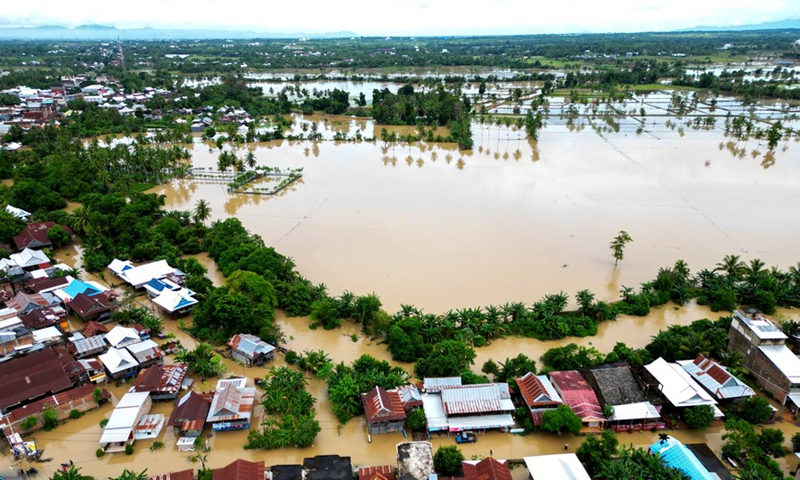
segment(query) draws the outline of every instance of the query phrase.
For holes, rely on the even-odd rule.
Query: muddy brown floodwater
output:
[[[151,190],[166,195],[166,208],[189,210],[200,198],[210,201],[213,220],[237,216],[247,228],[296,261],[298,270],[336,295],[346,289],[360,294],[378,292],[387,310],[393,313],[401,303],[413,304],[429,312],[513,301],[533,302],[548,293],[593,290],[601,300],[616,299],[622,285],[635,287],[681,257],[694,271],[711,267],[728,253],[786,268],[800,260],[795,240],[800,216],[800,160],[796,145],[784,144],[770,155],[756,142],[728,144],[720,129],[701,131],[667,126],[663,117],[638,134],[635,122],[624,120],[618,134],[552,120],[535,145],[513,129],[474,125],[475,151],[459,152],[452,145],[310,142],[277,142],[250,146],[262,166],[303,167],[303,179],[273,197],[227,193],[224,186],[183,180]],[[340,426],[331,412],[324,383],[314,379],[309,384],[322,430],[312,448],[269,451],[243,451],[247,432],[224,432],[210,437],[209,467],[222,467],[236,458],[263,459],[268,464],[299,462],[307,456],[336,453],[351,456],[355,465],[394,464],[395,444],[403,440],[402,434],[378,435],[367,441],[363,416]],[[69,458],[98,479],[118,475],[124,467],[156,473],[192,467],[188,454],[176,451],[174,433],[166,428],[159,439],[165,443],[163,451],[149,451],[150,441],[137,441],[134,456],[115,454],[96,459],[101,419],[109,417],[112,407],[108,405],[50,431],[32,435],[52,462],[36,465],[48,475]],[[500,339],[477,351],[476,368],[489,358],[500,360],[523,353],[536,359],[549,348],[573,342],[609,351],[618,340],[642,348],[662,328],[718,315],[694,304],[677,309],[670,305],[655,310],[646,318],[626,317],[600,325],[597,337],[546,342],[517,338]],[[292,350],[323,349],[336,361],[349,362],[365,353],[391,361],[384,345],[363,336],[353,323],[334,331],[310,330],[308,319],[278,316]],[[561,453],[565,442],[573,452],[583,439],[569,435],[534,434],[525,437],[492,432],[461,448],[466,457],[518,458],[543,453]],[[378,127],[367,121],[311,118],[323,133],[360,131],[379,135]],[[685,442],[706,442],[719,453],[722,428],[717,424],[704,431],[670,432]],[[194,166],[215,167],[218,152],[196,138],[192,149]],[[615,269],[608,242],[621,229],[633,237],[619,266]],[[658,438],[647,432],[620,434],[621,443],[646,446]],[[226,360],[230,374],[264,377],[268,369],[246,368]],[[64,262],[79,265],[79,248],[68,247],[57,252]],[[225,282],[209,257],[199,255],[215,285]],[[196,343],[169,320],[166,329],[176,334],[188,348]],[[777,423],[789,438],[798,429],[787,422]],[[433,437],[434,446],[455,444],[452,437]],[[159,403],[153,411],[169,413],[170,403]],[[780,460],[785,469],[796,467],[795,459]],[[514,470],[515,479],[527,478],[524,467]],[[197,390],[213,389],[213,382],[194,385]],[[0,468],[10,468],[10,458],[0,458]],[[126,388],[111,387],[117,400]],[[785,310],[781,315],[797,317],[797,310]],[[284,364],[280,355],[270,367]]]

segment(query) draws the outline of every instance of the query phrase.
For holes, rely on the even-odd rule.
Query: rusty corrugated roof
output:
[[[492,457],[487,457],[477,463],[463,462],[462,466],[465,480],[512,480],[511,473],[507,462],[497,460]]]
[[[243,459],[239,459],[222,468],[216,468],[213,473],[212,480],[264,480],[265,465],[264,461],[252,462]]]
[[[397,391],[387,391],[377,386],[362,396],[362,402],[364,406],[367,422],[372,423],[377,422],[401,420],[406,418],[406,413],[401,400],[400,396]]]

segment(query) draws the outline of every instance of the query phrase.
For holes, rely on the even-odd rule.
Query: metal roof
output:
[[[117,325],[108,332],[105,336],[106,341],[113,347],[121,348],[141,341],[139,334],[132,328]]]
[[[139,363],[143,363],[147,361],[162,358],[164,355],[161,349],[154,341],[148,339],[126,347]]]
[[[485,384],[443,387],[441,391],[442,402],[444,406],[445,412],[448,416],[453,415],[484,413],[489,413],[514,410],[513,404],[510,400],[510,394],[507,382]]]
[[[788,378],[792,384],[800,383],[800,360],[789,348],[784,345],[776,345],[774,346],[760,346],[759,349],[781,372],[784,376]]]
[[[691,451],[685,445],[670,436],[665,440],[660,440],[650,446],[649,448],[651,452],[658,455],[667,466],[680,470],[692,480],[713,480],[714,478]]]
[[[533,480],[591,480],[589,475],[574,453],[559,454],[532,456],[523,458]]]
[[[639,420],[654,421],[660,419],[660,414],[651,403],[646,401],[638,403],[613,406],[615,412],[607,419],[612,422],[617,421]]]
[[[238,334],[233,336],[229,344],[231,348],[245,355],[251,359],[260,354],[268,354],[276,349],[275,347],[263,341],[259,338],[253,335],[247,334]]]
[[[545,375],[541,375],[537,376],[530,372],[525,375],[515,379],[524,400],[530,408],[545,407],[555,407],[563,403],[560,397],[550,381]]]
[[[92,337],[84,338],[72,342],[72,348],[76,354],[81,355],[87,352],[91,352],[100,349],[104,349],[106,345],[104,341],[103,337],[97,336]]]
[[[743,382],[728,372],[726,368],[712,360],[700,355],[694,360],[685,360],[676,362],[696,381],[700,384],[715,397],[719,400],[754,396],[755,394],[753,390]]]
[[[461,386],[462,382],[461,377],[429,377],[423,379],[423,390],[430,393],[434,393],[440,391],[442,387],[453,386]]]
[[[112,375],[119,372],[138,365],[138,363],[132,355],[127,350],[123,349],[112,348],[104,354],[97,356]]]
[[[206,421],[210,422],[231,421],[241,419],[250,419],[255,401],[256,388],[242,388],[231,386],[216,390]]]
[[[734,312],[734,318],[737,319],[744,324],[761,340],[784,340],[788,338],[782,331],[775,326],[772,322],[762,315],[758,313],[746,314],[738,310]]]
[[[643,367],[659,382],[661,391],[668,400],[676,407],[685,407],[701,405],[715,405],[717,402],[696,382],[692,378],[680,365],[666,362],[662,357]]]

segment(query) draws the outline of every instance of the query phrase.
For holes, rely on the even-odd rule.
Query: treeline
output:
[[[373,91],[373,99],[372,116],[377,123],[389,125],[406,125],[445,126],[449,128],[451,140],[457,143],[461,149],[470,149],[473,144],[470,127],[470,116],[471,104],[466,97],[459,97],[457,90],[452,92],[446,91],[441,84],[431,90],[423,92],[415,92],[414,87],[408,84],[399,89],[397,94],[392,93],[387,89]]]

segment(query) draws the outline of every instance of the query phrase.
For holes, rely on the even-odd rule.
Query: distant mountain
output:
[[[58,26],[22,27],[0,28],[0,40],[114,40],[118,39],[127,40],[195,39],[242,39],[265,38],[346,38],[359,36],[352,32],[331,32],[318,34],[304,33],[285,33],[261,32],[242,30],[183,29],[140,28],[126,29],[118,28],[114,26],[96,25],[82,25],[74,28]]]
[[[755,30],[780,29],[800,29],[800,18],[792,18],[775,21],[753,24],[733,26],[699,26],[691,28],[679,30],[677,31],[732,31]]]

